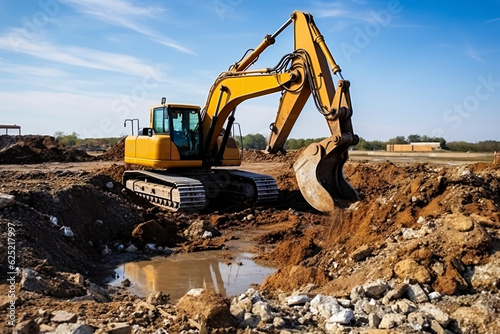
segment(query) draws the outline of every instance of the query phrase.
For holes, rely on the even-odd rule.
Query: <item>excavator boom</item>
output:
[[[341,74],[341,69],[331,54],[311,15],[307,13],[295,11],[289,20],[272,35],[267,35],[255,49],[243,59],[234,65],[218,79],[207,100],[204,128],[207,132],[207,152],[212,152],[215,144],[213,133],[218,133],[228,115],[245,99],[278,91],[282,93],[275,121],[270,126],[271,131],[268,140],[267,153],[276,153],[282,150],[291,130],[308,99],[311,95],[318,110],[326,120],[331,136],[320,143],[313,144],[302,152],[294,165],[297,179],[301,192],[310,205],[322,212],[328,212],[334,209],[334,198],[355,201],[359,199],[358,194],[346,180],[343,171],[343,166],[348,157],[348,148],[356,144],[360,139],[354,134],[351,121],[352,108],[349,90],[350,84]],[[277,36],[292,23],[294,28],[294,52],[285,56],[276,68],[257,71],[247,70],[265,49],[274,43]],[[276,88],[264,89],[264,81],[269,80],[271,76],[276,76]],[[219,100],[216,105],[214,94],[220,89],[219,99],[225,92],[225,102],[221,108]],[[238,80],[245,80],[244,89],[237,84]],[[333,79],[334,74],[339,78],[336,89]],[[216,123],[214,132],[207,131]],[[290,74],[286,79],[282,78],[282,74]],[[236,79],[233,84],[228,78]]]

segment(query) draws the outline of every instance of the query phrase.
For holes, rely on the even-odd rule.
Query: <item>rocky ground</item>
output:
[[[32,168],[0,168],[0,258],[2,265],[0,273],[0,329],[7,333],[360,333],[500,333],[500,252],[500,171],[495,163],[447,166],[433,164],[348,162],[345,168],[346,176],[361,195],[358,203],[338,203],[335,213],[329,216],[317,213],[307,205],[300,194],[292,170],[293,154],[271,158],[254,151],[246,155],[253,163],[244,166],[274,175],[280,188],[280,201],[267,206],[251,207],[227,203],[212,204],[207,210],[194,214],[172,213],[150,205],[123,188],[120,179],[125,165],[112,161],[105,166],[89,163],[39,165]],[[261,262],[273,263],[278,269],[260,285],[240,295],[226,298],[207,290],[194,289],[176,302],[160,292],[142,298],[132,295],[125,280],[120,287],[106,287],[101,281],[117,264],[154,255],[225,248],[235,239],[250,241]],[[11,300],[15,300],[15,328],[9,325]],[[11,253],[15,245],[15,267],[10,268]],[[15,271],[15,282],[7,281]],[[8,296],[15,291],[15,299]]]

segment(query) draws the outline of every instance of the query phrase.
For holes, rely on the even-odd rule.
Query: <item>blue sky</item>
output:
[[[395,1],[344,0],[340,1],[267,1],[231,0],[188,1],[130,0],[22,0],[14,1],[0,0],[0,124],[20,124],[26,134],[53,134],[57,131],[76,132],[82,137],[99,137],[118,136],[131,132],[122,126],[125,118],[139,118],[142,126],[147,126],[149,106],[160,102],[163,95],[171,102],[204,105],[208,90],[218,74],[240,59],[246,50],[257,46],[267,34],[275,32],[289,17],[294,10],[303,10],[312,14],[345,78],[351,81],[351,92],[354,112],[353,125],[356,133],[367,140],[387,140],[398,135],[421,134],[443,137],[449,141],[500,140],[500,1]],[[279,94],[246,101],[239,107],[236,118],[245,133],[267,133],[276,111]],[[310,100],[299,118],[290,136],[296,138],[328,136],[328,127]],[[283,55],[292,51],[293,37],[289,27],[260,58],[255,68],[273,67]]]

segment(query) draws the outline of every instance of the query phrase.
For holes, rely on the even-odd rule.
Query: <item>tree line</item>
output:
[[[491,140],[481,141],[475,143],[471,143],[464,141],[456,141],[448,142],[442,137],[433,137],[425,135],[412,134],[406,137],[404,136],[397,136],[386,141],[375,140],[371,141],[360,138],[359,143],[352,148],[353,150],[376,151],[386,150],[387,144],[407,144],[421,142],[440,142],[440,149],[461,152],[500,152],[500,141]],[[245,149],[265,150],[267,143],[266,138],[261,134],[248,134],[243,137],[243,145]],[[325,137],[318,138],[296,139],[291,138],[287,140],[284,146],[285,150],[291,150],[300,149],[307,146],[312,143],[323,141]]]
[[[58,131],[54,133],[54,137],[67,146],[100,146],[107,145],[112,146],[116,144],[121,138],[121,137],[96,138],[80,138],[78,133],[74,132],[70,134],[66,134],[62,131]]]
[[[441,149],[459,152],[500,152],[500,141],[491,140],[481,141],[474,143],[463,141],[457,141],[447,142],[443,137],[432,137],[425,135],[412,134],[406,137],[404,136],[397,136],[386,141],[375,140],[371,141],[360,138],[359,143],[352,148],[353,150],[374,151],[379,151],[386,150],[387,144],[406,144],[418,142],[439,142]],[[87,138],[83,139],[76,133],[66,134],[61,131],[57,131],[53,136],[68,146],[83,146],[88,145],[92,146],[111,145],[115,145],[122,137],[96,138]],[[244,149],[263,150],[267,147],[267,139],[261,134],[248,134],[242,137]],[[306,147],[312,143],[322,141],[326,137],[317,138],[297,139],[291,138],[287,140],[284,146],[285,150],[294,150]]]

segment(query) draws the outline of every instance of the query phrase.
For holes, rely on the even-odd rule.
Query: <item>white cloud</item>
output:
[[[186,53],[195,54],[192,50],[180,44],[171,38],[161,33],[155,29],[151,29],[140,22],[146,19],[152,19],[160,17],[166,10],[158,6],[153,7],[149,6],[136,6],[124,0],[110,0],[106,1],[94,0],[58,0],[74,8],[78,11],[86,15],[106,23],[132,30],[146,36],[153,41],[160,44],[180,51]]]
[[[144,63],[140,59],[127,55],[114,53],[104,52],[92,49],[73,46],[55,45],[40,38],[28,38],[26,33],[21,29],[13,29],[9,32],[0,36],[0,49],[25,54],[37,58],[53,62],[58,63],[81,67],[116,72],[141,77],[148,75],[161,75],[155,67]]]
[[[465,46],[466,50],[465,51],[465,55],[473,59],[484,63],[485,61],[480,55],[479,51],[470,44],[468,42]]]
[[[373,20],[372,14],[371,16],[372,9],[366,6],[363,6],[368,8],[353,8],[353,6],[343,2],[334,2],[332,3],[317,3],[315,8],[313,12],[318,13],[313,16],[322,17],[338,18],[344,20],[348,19],[348,20],[368,22]]]
[[[500,17],[492,19],[486,21],[485,23],[489,24],[490,23],[498,22],[500,21]]]
[[[113,110],[112,106],[117,97],[113,95],[103,96],[90,96],[84,93],[66,93],[46,91],[26,91],[24,92],[0,92],[0,99],[2,103],[2,110],[0,114],[2,122],[21,125],[24,134],[47,134],[51,135],[58,131],[69,133],[75,131],[82,137],[94,137],[119,136],[128,131],[123,126],[124,119],[128,117],[141,118],[141,125],[147,124],[147,117],[149,108],[154,102],[146,99],[137,103],[136,109],[142,112],[126,114],[118,110]]]
[[[60,77],[64,77],[67,73],[63,71],[56,68],[46,67],[32,66],[15,64],[3,62],[0,58],[0,72],[13,74],[18,75],[26,75],[38,77],[45,77],[43,78],[49,77],[53,78]]]

